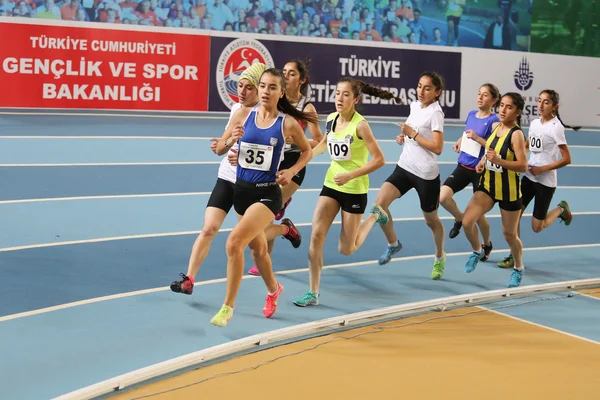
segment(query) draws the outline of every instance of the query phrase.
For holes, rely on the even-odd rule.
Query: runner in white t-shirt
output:
[[[522,205],[521,217],[532,200],[534,200],[532,223],[532,228],[534,232],[538,233],[544,230],[558,218],[568,226],[572,220],[572,215],[568,203],[564,200],[560,201],[557,207],[548,212],[557,184],[557,169],[571,164],[571,157],[565,136],[565,126],[579,131],[580,127],[573,127],[563,124],[558,112],[559,102],[559,94],[553,90],[545,90],[540,93],[537,105],[541,118],[533,120],[530,125],[528,133],[527,147],[530,152],[527,171],[521,181]],[[502,268],[512,268],[514,264],[514,258],[511,254],[497,264]],[[520,223],[517,231],[520,237]]]
[[[226,155],[219,165],[218,178],[207,204],[203,227],[193,246],[189,261],[187,274],[180,273],[182,280],[172,282],[170,288],[174,292],[192,295],[195,277],[202,263],[208,254],[212,241],[222,225],[233,204],[233,191],[236,180],[236,167],[230,165]],[[225,129],[225,133],[232,117],[240,108],[254,108],[258,103],[258,83],[262,74],[268,67],[261,63],[255,63],[241,73],[237,90],[239,102],[232,107],[228,123]],[[217,155],[223,155],[229,152],[238,138],[229,137],[225,140],[221,138],[213,138],[211,148]]]
[[[420,77],[417,88],[418,100],[410,104],[410,115],[402,127],[402,133],[396,137],[397,144],[404,145],[398,164],[393,172],[382,186],[377,196],[375,203],[380,205],[392,220],[388,206],[394,201],[413,188],[417,191],[425,220],[433,233],[436,250],[433,271],[431,275],[432,279],[440,279],[443,274],[445,261],[444,244],[444,228],[439,218],[437,211],[439,205],[440,187],[440,171],[437,158],[442,152],[444,137],[444,114],[438,101],[443,89],[443,78],[435,72],[425,72]],[[388,247],[379,261],[380,266],[386,264],[391,260],[392,256],[401,250],[402,246],[397,237],[392,222],[381,226],[388,241]]]

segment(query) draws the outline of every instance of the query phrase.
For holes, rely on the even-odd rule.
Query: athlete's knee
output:
[[[440,192],[440,203],[445,206],[452,202],[451,201],[453,197],[453,192],[449,187],[446,191],[446,187],[442,187],[441,191]]]
[[[311,234],[310,242],[310,246],[312,247],[316,246],[317,247],[321,247],[324,245],[326,238],[326,233],[317,230],[313,230]]]
[[[234,255],[238,254],[243,253],[245,247],[248,244],[244,242],[243,238],[239,235],[232,233],[228,238],[226,242],[226,252],[228,257]]]
[[[264,257],[268,255],[268,244],[266,241],[262,241],[257,243],[255,242],[251,243],[250,248],[252,257],[255,259]]]
[[[215,237],[219,230],[219,226],[212,224],[208,224],[203,227],[203,228],[200,234],[202,237],[211,239]]]
[[[340,254],[347,256],[352,255],[356,250],[355,246],[353,244],[349,243],[345,243],[340,241],[338,245],[338,250]]]
[[[534,220],[532,220],[532,228],[533,232],[538,233],[542,232],[545,228],[545,224],[544,221]]]
[[[514,230],[509,231],[505,230],[503,230],[503,234],[506,241],[506,242],[510,243],[515,241],[518,239],[517,232]]]

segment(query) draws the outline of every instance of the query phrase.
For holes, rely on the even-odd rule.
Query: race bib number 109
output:
[[[344,161],[349,160],[352,158],[350,145],[350,141],[346,138],[340,139],[329,137],[327,141],[328,143],[328,149],[332,160],[339,161]]]

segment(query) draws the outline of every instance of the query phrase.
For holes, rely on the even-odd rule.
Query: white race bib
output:
[[[461,141],[460,151],[470,155],[474,157],[479,158],[480,151],[482,146],[474,140],[468,138],[466,132],[464,132]]]
[[[529,145],[530,151],[536,153],[543,152],[543,136],[535,136],[530,134],[529,137]]]
[[[351,160],[352,156],[351,152],[350,141],[348,138],[335,138],[331,136],[327,140],[329,153],[332,159],[336,161],[344,161]]]
[[[499,165],[493,163],[489,160],[486,160],[486,169],[490,170],[489,171],[501,173],[503,172],[503,168]],[[500,157],[499,154],[498,157]]]
[[[405,142],[412,145],[419,146],[418,142],[414,139],[407,136],[405,136]],[[419,127],[412,124],[407,123],[406,125],[407,125],[413,128],[417,134],[419,131]]]
[[[271,167],[273,155],[273,146],[243,142],[241,142],[239,152],[238,163],[242,168],[263,171],[269,171]]]

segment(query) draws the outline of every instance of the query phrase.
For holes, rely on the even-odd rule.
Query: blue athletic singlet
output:
[[[273,182],[276,181],[276,176],[283,154],[285,142],[283,131],[284,120],[286,115],[280,112],[272,125],[267,128],[260,128],[256,125],[257,107],[250,112],[244,123],[244,134],[239,142],[238,156],[237,179],[248,182],[255,183]]]

